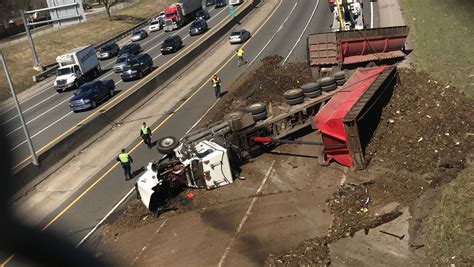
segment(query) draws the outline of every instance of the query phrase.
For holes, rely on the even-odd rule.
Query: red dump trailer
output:
[[[358,66],[372,62],[376,65],[380,65],[388,61],[402,58],[406,56],[404,49],[405,44],[409,31],[408,26],[399,26],[395,27],[388,27],[360,30],[318,33],[308,35],[307,44],[307,54],[308,60],[313,72],[313,78],[317,79],[321,76],[326,76],[332,73],[350,65]]]
[[[312,126],[320,132],[323,145],[321,156],[322,164],[328,164],[332,161],[335,161],[342,165],[359,169],[364,169],[367,165],[367,159],[365,156],[365,149],[378,125],[383,109],[390,99],[395,85],[397,81],[397,71],[395,66],[379,66],[381,67],[361,68],[357,69],[354,73],[344,85],[319,111],[312,119]]]

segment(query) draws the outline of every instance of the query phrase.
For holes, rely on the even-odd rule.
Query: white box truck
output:
[[[101,69],[99,61],[96,55],[95,47],[91,46],[86,46],[73,49],[57,57],[56,61],[59,65],[57,72],[57,76],[54,85],[56,91],[61,92],[71,88],[76,88],[89,79],[92,79],[99,76]]]

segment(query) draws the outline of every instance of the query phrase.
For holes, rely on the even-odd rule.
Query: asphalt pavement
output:
[[[245,58],[250,63],[243,67],[238,67],[236,61],[230,60],[219,68],[218,74],[224,84],[229,84],[261,59],[268,55],[280,55],[288,62],[306,62],[306,36],[310,33],[328,31],[332,18],[327,2],[323,0],[306,0],[290,1],[282,0],[274,14],[262,25],[260,29],[245,45]],[[114,158],[109,163],[67,201],[40,224],[44,230],[58,233],[74,244],[78,244],[111,209],[118,202],[132,189],[134,183],[124,181],[123,172],[120,166],[116,162]],[[151,127],[154,131],[154,139],[171,135],[179,138],[191,128],[215,102],[212,90],[207,82],[210,77],[202,77],[203,87],[197,88],[195,93],[183,103],[176,103],[172,113],[159,118]],[[127,148],[134,150],[132,154],[134,160],[133,169],[135,170],[146,165],[149,161],[161,157],[155,150],[150,150],[138,139]],[[54,95],[50,99],[57,99],[55,103],[59,103],[68,98]],[[68,109],[65,109],[56,117],[67,116]],[[47,93],[33,98],[37,99],[48,98]],[[106,75],[117,78],[115,74],[105,74],[100,78],[104,79]],[[20,263],[13,259],[11,266],[16,266]],[[51,125],[51,122],[37,123],[44,126]],[[152,42],[143,45],[152,49]],[[62,130],[52,129],[52,133],[58,133]],[[142,41],[147,43],[153,35]],[[164,60],[165,56],[154,59]],[[185,31],[181,31],[182,36],[186,35]],[[48,109],[43,107],[43,112]],[[212,11],[214,17],[216,11]],[[38,126],[37,131],[42,128]]]
[[[112,100],[112,98],[98,105],[97,109],[76,113],[72,112],[69,107],[69,99],[73,96],[73,91],[61,93],[57,93],[54,88],[51,86],[26,99],[20,103],[35,148],[37,152],[41,152],[48,148],[55,142],[61,139],[66,131],[71,131],[79,123],[85,123],[84,119],[90,120],[95,116],[95,112],[103,108],[104,104]],[[10,141],[11,151],[13,156],[12,161],[14,165],[27,161],[30,155],[25,138],[16,109],[12,106],[2,111],[3,123]],[[176,31],[166,33],[162,30],[156,32],[150,33],[148,37],[138,42],[141,45],[144,52],[150,54],[153,58],[155,68],[163,65],[170,61],[176,54],[162,55],[160,51],[162,41],[167,37],[174,34],[179,34],[183,39],[183,43],[185,47],[190,45],[201,37],[200,35],[191,37],[188,33],[189,26],[186,26]],[[113,98],[118,98],[120,94],[124,92],[139,82],[139,80],[128,82],[122,82],[119,73],[112,72],[112,67],[115,62],[116,58],[101,61],[102,73],[98,79],[103,80],[111,79],[115,82],[116,88],[116,94]],[[219,9],[209,8],[211,17],[208,21],[210,30],[228,15],[228,9],[224,8]]]

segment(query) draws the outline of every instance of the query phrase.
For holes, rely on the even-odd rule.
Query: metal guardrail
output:
[[[128,29],[123,31],[107,40],[98,44],[97,44],[93,47],[97,50],[109,43],[119,40],[129,35],[134,31],[137,29],[141,28],[149,23],[156,15],[148,19],[143,21]],[[43,80],[48,77],[53,73],[59,68],[59,65],[56,63],[44,67],[47,69],[42,72],[36,75],[32,76],[33,82],[38,82]]]

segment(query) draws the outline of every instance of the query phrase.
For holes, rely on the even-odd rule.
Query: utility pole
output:
[[[25,14],[23,10],[21,10],[21,14],[23,22],[25,29],[30,45],[32,52],[34,63],[34,64],[33,68],[38,71],[43,71],[43,68],[40,63],[39,60],[35,47],[31,33],[29,29],[29,25],[26,19]]]
[[[7,67],[2,51],[0,51],[0,59],[2,63],[9,86],[11,90],[11,94],[14,100],[20,120],[27,140],[28,145],[32,158],[32,162],[35,166],[39,166],[39,162],[34,148],[31,140],[27,126],[24,119],[22,111],[15,92]]]

